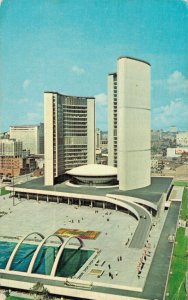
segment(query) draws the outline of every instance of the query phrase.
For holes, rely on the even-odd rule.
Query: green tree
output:
[[[43,284],[41,282],[37,282],[31,289],[30,292],[33,296],[34,294],[34,299],[41,300],[45,300],[52,299],[52,298],[49,293],[47,288],[45,288]]]

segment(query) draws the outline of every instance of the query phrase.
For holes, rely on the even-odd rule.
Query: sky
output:
[[[168,130],[170,126],[175,125],[180,130],[188,130],[188,0],[53,0],[0,0],[0,68],[1,72],[0,81],[0,132],[9,130],[10,125],[37,124],[43,121],[43,91],[55,91],[69,95],[86,96],[96,96],[96,126],[104,131],[108,129],[107,120],[107,74],[117,70],[117,60],[119,56],[130,56],[148,61],[151,65],[151,125],[153,129],[161,129]]]

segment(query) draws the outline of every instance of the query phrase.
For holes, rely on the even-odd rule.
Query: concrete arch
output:
[[[27,238],[28,237],[31,235],[35,234],[39,236],[43,239],[44,239],[44,237],[41,233],[37,232],[31,232],[33,233],[26,234],[16,246],[13,251],[8,261],[5,269],[6,271],[10,270],[10,268],[17,252],[20,247],[22,244]]]
[[[28,268],[27,273],[31,274],[36,260],[39,253],[42,247],[50,237],[54,236],[58,238],[62,244],[64,243],[64,239],[58,235],[56,234],[52,234],[48,236],[41,241],[34,253]]]
[[[79,248],[83,247],[83,241],[81,240],[82,239],[76,236],[71,236],[73,237],[69,237],[60,248],[54,262],[51,272],[50,276],[56,277],[55,276],[57,269],[59,261],[64,250],[66,245],[68,244],[71,239],[75,238],[79,241],[80,245],[78,249],[81,249]]]

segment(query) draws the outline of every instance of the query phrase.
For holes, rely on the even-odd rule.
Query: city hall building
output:
[[[21,239],[7,261],[4,269],[0,271],[2,285],[14,288],[21,281],[21,288],[27,290],[32,289],[33,283],[39,281],[53,294],[81,299],[111,300],[132,299],[163,299],[166,289],[166,282],[168,278],[170,259],[173,248],[173,237],[175,233],[181,204],[182,191],[173,191],[173,177],[150,177],[150,63],[130,57],[119,57],[118,62],[117,73],[109,75],[109,166],[95,165],[95,105],[94,98],[72,97],[53,92],[45,92],[44,97],[45,135],[45,176],[8,188],[18,199],[35,200],[39,203],[45,203],[54,202],[66,209],[72,208],[71,216],[76,211],[79,217],[76,223],[78,227],[83,214],[86,209],[86,216],[92,210],[95,214],[89,221],[86,226],[94,226],[100,220],[103,225],[105,220],[108,226],[108,231],[104,232],[101,226],[102,235],[101,239],[95,235],[95,239],[89,243],[92,254],[73,275],[56,276],[57,265],[64,250],[69,241],[62,236],[61,245],[57,250],[47,250],[46,256],[50,253],[50,260],[45,265],[46,273],[42,275],[31,271],[38,258],[38,264],[42,258],[38,257],[40,250],[48,237],[41,236],[42,240],[33,251],[31,260],[25,268],[25,272],[16,272],[10,269],[18,249],[25,240],[27,235]],[[78,243],[77,251],[83,249],[82,237],[86,234],[91,236],[92,232],[79,232],[74,230],[76,225],[70,219],[67,230],[71,231]],[[112,263],[117,269],[112,275],[111,267]],[[116,221],[112,223],[111,218],[116,213]],[[97,220],[99,210],[102,218]],[[117,258],[117,253],[121,248],[121,254]],[[129,229],[134,223],[134,230]],[[106,261],[110,255],[110,263]],[[112,246],[114,253],[110,254]],[[123,213],[124,219],[120,222]]]

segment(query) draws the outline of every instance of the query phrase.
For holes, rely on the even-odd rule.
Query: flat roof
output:
[[[71,95],[68,95],[62,94],[58,92],[52,91],[44,91],[44,93],[49,93],[56,94],[62,96],[70,97],[83,98],[91,99],[95,99],[95,97],[91,96],[92,97],[86,96],[79,96],[73,95],[75,96]]]
[[[151,185],[142,188],[126,191],[121,191],[117,186],[113,187],[104,187],[100,188],[92,186],[68,186],[65,182],[57,184],[53,186],[44,186],[44,179],[45,178],[41,177],[15,186],[20,188],[29,189],[48,191],[61,192],[68,193],[72,193],[88,195],[105,196],[108,194],[112,194],[128,196],[142,199],[147,200],[157,205],[160,200],[163,193],[168,193],[173,181],[173,177],[151,177]]]
[[[37,127],[41,125],[41,122],[40,124],[26,125],[12,125],[9,127],[13,128],[11,127],[18,128],[26,128]],[[43,124],[43,123],[42,122],[42,124]]]
[[[117,75],[117,72],[111,72],[113,73],[109,73],[108,75]]]

